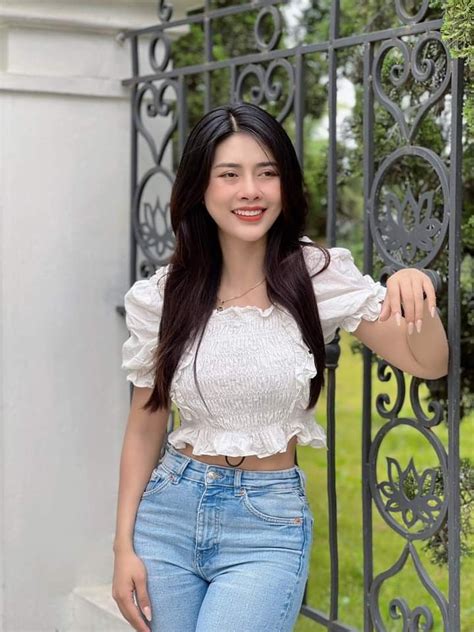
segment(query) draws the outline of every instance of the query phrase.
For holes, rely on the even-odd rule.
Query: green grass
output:
[[[339,620],[358,629],[363,629],[363,548],[361,482],[362,356],[350,352],[351,335],[341,331],[341,355],[336,380],[336,446],[337,454],[336,477],[338,512],[339,566]],[[307,595],[307,605],[328,613],[330,589],[326,463],[326,451],[298,446],[298,462],[307,474],[309,500],[315,519],[314,538]],[[404,598],[411,609],[423,605],[428,606],[434,616],[433,631],[441,631],[443,627],[438,607],[419,579],[409,557],[403,569],[384,583],[380,595],[380,610],[387,632],[401,632],[403,625],[401,618],[395,621],[390,617],[388,605],[393,598]],[[430,443],[414,429],[398,428],[387,436],[380,453],[377,470],[380,480],[386,480],[386,456],[394,456],[404,469],[412,456],[418,473],[439,463]],[[406,541],[389,527],[373,506],[373,530],[374,576],[390,568],[400,556]],[[472,632],[474,628],[474,559],[463,558],[461,566],[461,632]],[[446,568],[433,565],[418,541],[416,547],[425,569],[433,583],[447,596],[448,592],[448,574]],[[472,420],[465,419],[461,425],[461,456],[473,457],[472,442]],[[388,383],[377,380],[374,363],[372,401],[380,392],[395,395],[397,389],[392,378]],[[326,628],[301,615],[294,632],[315,632]],[[326,388],[317,405],[316,420],[326,426]],[[407,389],[406,399],[400,417],[415,417],[408,400],[409,376],[405,376]],[[433,430],[446,447],[448,432],[444,422]],[[384,423],[373,408],[373,435]],[[421,403],[426,412],[426,403]]]

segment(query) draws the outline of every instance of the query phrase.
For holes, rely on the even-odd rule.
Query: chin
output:
[[[242,223],[242,226],[229,228],[228,227],[224,228],[219,227],[219,229],[226,237],[230,237],[247,242],[254,242],[263,238],[269,231],[273,222],[269,226],[267,223],[259,225],[254,225],[250,223],[247,225]]]

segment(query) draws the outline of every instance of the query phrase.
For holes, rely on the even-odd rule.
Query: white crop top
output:
[[[303,340],[297,323],[284,308],[272,305],[268,308],[231,306],[219,311],[213,311],[203,337],[197,358],[196,372],[200,389],[211,414],[206,409],[194,382],[193,361],[197,340],[187,346],[179,362],[171,383],[170,398],[180,412],[181,426],[169,433],[168,440],[175,448],[184,448],[186,443],[192,445],[194,455],[222,455],[233,456],[256,455],[261,458],[286,450],[289,439],[297,434],[297,444],[326,448],[325,430],[314,420],[315,409],[305,410],[309,400],[310,381],[317,373],[313,356]],[[334,246],[330,249],[331,261],[327,269],[312,279],[318,307],[325,343],[332,341],[338,326],[350,332],[357,328],[362,318],[373,321],[379,316],[387,289],[369,275],[363,275],[355,265],[350,250]],[[125,295],[126,322],[130,336],[123,346],[123,367],[127,372],[127,380],[140,387],[152,387],[154,379],[152,368],[153,355],[156,348],[167,266],[161,266],[150,279],[138,280]],[[324,256],[316,247],[303,247],[304,259],[311,274],[322,267]],[[306,235],[301,241],[312,241]]]

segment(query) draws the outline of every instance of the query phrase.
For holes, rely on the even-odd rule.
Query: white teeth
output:
[[[243,211],[238,210],[234,211],[235,214],[247,216],[254,216],[262,214],[263,212],[262,210],[256,211]]]

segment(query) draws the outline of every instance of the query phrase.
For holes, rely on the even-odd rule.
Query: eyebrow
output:
[[[221,163],[217,164],[214,168],[224,167],[231,168],[238,168],[242,167],[242,165],[237,163],[232,163],[228,162],[230,163]],[[261,162],[256,164],[256,167],[260,168],[261,167],[273,166],[276,167],[278,166],[276,162],[272,161],[268,162]]]

